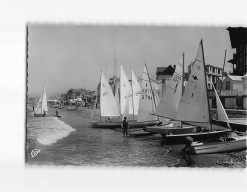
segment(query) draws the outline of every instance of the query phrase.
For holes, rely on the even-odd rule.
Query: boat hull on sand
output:
[[[184,125],[181,127],[170,127],[167,125],[162,125],[158,126],[154,126],[148,127],[146,126],[142,129],[144,129],[144,131],[152,133],[160,134],[164,135],[168,135],[172,134],[175,135],[179,134],[194,133],[196,132],[196,126],[188,125]]]
[[[192,137],[195,141],[211,139],[217,138],[221,136],[223,136],[227,133],[231,132],[232,131],[229,129],[224,130],[210,131],[203,132],[199,132],[183,134],[178,134],[176,135],[172,134],[163,136],[164,140],[165,138],[165,143],[170,144],[186,143],[185,139],[186,139],[187,135],[188,136]]]
[[[245,120],[243,119],[242,121],[238,120],[233,120],[235,119],[231,120],[231,118],[229,124],[232,129],[243,132],[246,132],[247,128],[247,124]],[[225,127],[229,127],[228,126],[227,122],[223,121],[215,120],[213,120],[214,123]]]
[[[129,128],[143,128],[147,126],[150,126],[159,125],[163,122],[157,121],[147,121],[139,122],[131,121],[127,124],[129,124]]]
[[[122,122],[102,122],[92,121],[91,123],[91,127],[96,128],[114,128],[121,127]]]
[[[192,154],[200,154],[217,153],[228,152],[232,151],[243,150],[247,148],[246,136],[238,136],[240,137],[232,138],[227,138],[224,140],[220,139],[214,140],[210,140],[213,142],[193,142],[191,146],[187,148],[187,152],[191,153]]]
[[[121,121],[117,122],[98,122],[94,121],[90,123],[93,128],[120,128],[122,126],[122,122]],[[157,125],[161,123],[160,121],[150,121],[138,122],[134,121],[130,121],[128,122],[129,126],[129,130],[131,128],[142,128],[146,126],[148,126]]]

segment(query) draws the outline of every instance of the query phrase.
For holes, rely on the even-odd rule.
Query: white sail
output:
[[[176,117],[176,120],[183,121],[188,121],[205,123],[209,123],[210,121],[209,109],[207,93],[206,81],[204,65],[205,64],[204,60],[203,47],[202,42],[201,40],[197,53],[192,70],[185,88],[184,94],[180,103]]]
[[[173,119],[175,119],[176,115],[179,105],[182,95],[182,87],[183,75],[182,77],[183,71],[183,58],[181,58],[181,59],[177,65],[174,73],[162,97],[157,109],[155,113],[156,115],[165,117]]]
[[[48,112],[47,102],[47,98],[46,94],[45,83],[43,87],[43,92],[41,96],[40,97],[38,104],[36,108],[35,113],[40,114],[44,114],[44,110],[46,112]]]
[[[127,101],[122,115],[122,119],[123,121],[124,117],[128,117],[126,118],[129,119],[129,115],[130,117],[129,112],[129,101],[132,99],[129,97],[128,96]]]
[[[42,94],[39,99],[39,101],[35,110],[35,114],[36,113],[42,114]]]
[[[216,98],[217,112],[218,120],[227,122],[229,128],[230,128],[229,121],[229,119],[222,104],[217,92],[214,86],[213,84],[213,87],[215,92]]]
[[[47,102],[47,98],[46,93],[45,85],[44,83],[43,90],[42,104],[42,112],[45,112],[43,111],[48,112]]]
[[[139,103],[138,117],[137,120],[138,122],[145,121],[155,120],[158,118],[152,115],[155,111],[155,105],[153,95],[153,93],[151,89],[150,81],[148,73],[146,66],[145,65],[144,69],[141,82],[141,91]]]
[[[141,88],[139,83],[135,75],[133,70],[131,70],[131,76],[132,80],[131,78],[132,89],[133,95],[132,94],[133,102],[133,107],[134,115],[138,115],[139,106],[139,102],[140,98]]]
[[[127,100],[130,95],[131,87],[128,79],[121,65],[120,80],[120,113],[122,114],[124,113],[125,105],[126,107]]]
[[[114,97],[112,90],[103,72],[101,74],[100,92],[100,108],[101,116],[107,116],[109,117],[120,116],[117,104]]]
[[[119,83],[115,83],[115,98],[118,108],[119,110],[120,108],[120,104],[119,91]]]

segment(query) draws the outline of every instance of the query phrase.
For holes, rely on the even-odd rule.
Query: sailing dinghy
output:
[[[228,132],[231,132],[231,129],[214,124],[212,122],[209,110],[209,104],[207,90],[207,84],[205,70],[205,64],[203,48],[203,43],[201,39],[195,60],[192,68],[191,73],[187,82],[184,93],[179,105],[178,110],[176,114],[176,120],[184,122],[184,123],[197,126],[196,132],[192,133],[166,134],[165,138],[168,142],[170,140],[176,141],[183,142],[185,141],[185,137],[189,136],[193,138],[194,140],[207,139],[218,137]]]
[[[137,128],[142,128],[145,126],[156,125],[161,123],[153,118],[156,118],[149,113],[154,113],[155,110],[153,94],[147,69],[145,65],[141,83],[141,87],[135,75],[133,70],[131,68],[131,85],[125,73],[121,65],[120,80],[120,106],[119,106],[122,119],[126,116],[128,121],[129,127],[130,129]]]
[[[132,114],[137,115],[137,120],[135,121],[130,121],[129,124],[129,128],[142,128],[145,126],[149,126],[158,125],[161,123],[156,116],[153,115],[156,109],[155,94],[153,90],[148,71],[147,67],[146,63],[145,65],[142,76],[141,82],[141,86],[139,86],[139,84],[133,71],[132,69],[132,94],[134,95],[131,95],[132,101],[132,106],[129,110],[132,108]]]
[[[43,92],[40,98],[37,106],[35,110],[34,115],[36,117],[44,117],[48,114],[47,111],[48,113],[47,100],[46,92],[45,83],[43,87]]]
[[[121,123],[122,123],[120,116],[119,110],[114,96],[111,88],[108,81],[105,76],[106,75],[102,72],[101,71],[100,88],[100,97],[99,95],[100,101],[100,106],[99,115],[100,117],[98,121],[93,120],[96,116],[97,111],[98,111],[97,107],[98,97],[95,103],[93,115],[91,118],[91,126],[97,128],[110,128],[121,127]]]
[[[228,127],[230,125],[232,129],[243,132],[246,132],[247,128],[247,123],[245,119],[246,118],[239,118],[231,119],[233,118],[228,119],[228,116],[226,120],[226,118],[225,115],[227,116],[227,114],[223,114],[218,105],[219,105],[218,101],[222,105],[220,101],[220,99],[218,95],[216,90],[215,89],[216,99],[217,107],[216,120],[215,118],[211,120],[216,124],[218,124],[222,126]],[[224,112],[225,113],[225,109]]]
[[[167,118],[176,120],[176,115],[182,95],[183,82],[184,64],[184,53],[181,59],[177,65],[174,73],[171,79],[161,100],[155,113],[155,115]],[[144,131],[150,132],[153,133],[160,134],[164,137],[168,134],[194,133],[196,130],[196,126],[183,124],[180,122],[175,121],[173,122],[168,123],[170,124],[165,124],[157,126],[144,127]]]
[[[184,151],[189,153],[196,154],[214,153],[227,152],[239,150],[243,150],[247,148],[247,139],[246,141],[247,136],[241,133],[237,132],[232,132],[228,133],[224,136],[217,138],[202,141],[198,142],[193,142],[193,139],[189,139],[192,141],[188,143],[184,149]],[[219,118],[220,118],[227,122],[227,123],[230,129],[229,119],[224,109],[219,97],[216,90],[215,90],[214,86],[213,86],[216,96],[217,109]]]

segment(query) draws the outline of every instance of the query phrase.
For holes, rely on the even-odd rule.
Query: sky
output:
[[[95,25],[81,25],[65,24],[61,25],[55,24],[28,24],[28,93],[29,97],[42,95],[43,85],[45,83],[48,96],[56,95],[60,93],[65,93],[71,88],[82,88],[95,90],[100,79],[101,69],[106,75],[108,79],[114,75],[114,49],[118,67],[117,71],[119,76],[120,68],[121,64],[130,79],[131,68],[133,69],[137,77],[141,77],[145,63],[147,64],[148,70],[151,78],[155,78],[156,67],[165,67],[176,64],[185,52],[185,72],[188,65],[194,60],[200,40],[203,39],[205,61],[209,64],[220,67],[223,67],[225,49],[227,49],[225,71],[228,72],[232,70],[232,65],[226,61],[232,59],[233,50],[231,46],[229,34],[225,27],[209,27],[163,26],[143,26]]]

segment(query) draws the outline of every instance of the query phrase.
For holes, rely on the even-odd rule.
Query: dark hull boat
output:
[[[230,118],[229,124],[232,129],[235,130],[242,132],[246,132],[247,128],[247,124],[246,121],[242,122],[242,120],[240,123],[239,119],[237,120],[232,119],[232,121]],[[222,126],[228,127],[228,125],[226,121],[213,120],[214,123]]]
[[[161,125],[159,126],[149,126],[151,127],[146,126],[142,129],[144,129],[144,131],[157,134],[161,134],[163,138],[164,137],[167,135],[178,135],[190,133],[195,133],[197,128],[195,127],[197,126],[188,125],[184,125],[181,127],[171,127],[168,125]]]
[[[189,144],[184,148],[184,152],[190,153],[193,154],[201,154],[218,153],[234,151],[243,150],[247,148],[246,135],[242,135],[240,136],[233,133],[230,134],[234,134],[234,136],[230,136],[222,137],[218,139],[213,139],[197,142],[192,142]]]
[[[155,121],[150,121],[136,122],[131,122],[130,120],[129,124],[129,128],[144,128],[148,126],[160,125],[161,123],[160,121],[154,120]]]
[[[122,123],[121,121],[117,122],[102,122],[92,121],[91,124],[92,127],[97,128],[120,128],[122,127]],[[149,121],[139,122],[133,121],[129,121],[128,124],[129,124],[129,128],[142,128],[146,126],[149,126],[158,125],[162,122],[158,121]]]
[[[37,117],[46,117],[47,115],[36,113],[34,113],[34,116]]]
[[[192,137],[194,141],[202,140],[218,138],[221,136],[223,136],[232,131],[229,129],[225,129],[223,130],[207,131],[191,133],[175,134],[171,134],[163,135],[163,139],[164,138],[166,143],[168,144],[185,143],[186,141],[186,137]]]
[[[91,123],[91,127],[96,128],[114,128],[121,127],[122,122],[104,122],[92,121]]]

